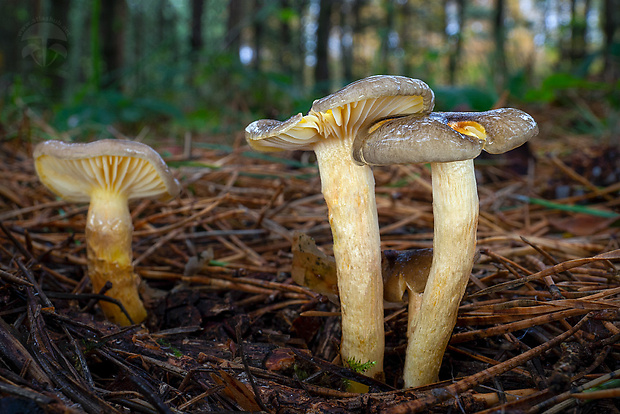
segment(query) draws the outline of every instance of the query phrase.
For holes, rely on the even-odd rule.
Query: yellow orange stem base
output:
[[[133,227],[126,198],[112,191],[100,190],[92,195],[87,219],[86,232],[88,271],[94,293],[99,293],[108,281],[112,283],[112,288],[106,292],[107,296],[119,300],[123,305],[134,323],[140,323],[146,318],[147,314],[138,292],[139,278],[133,271],[131,246]],[[99,303],[107,319],[122,326],[130,325],[130,321],[116,304],[104,301]]]

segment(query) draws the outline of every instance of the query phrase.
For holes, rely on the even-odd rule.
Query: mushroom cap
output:
[[[412,115],[380,121],[359,132],[353,144],[352,157],[358,164],[377,165],[429,162],[445,162],[460,161],[477,157],[483,149],[495,155],[514,149],[538,134],[538,126],[530,115],[517,109],[509,108],[502,108],[483,112],[435,112],[424,115]]]
[[[314,102],[309,113],[305,116],[298,114],[285,121],[269,120],[259,120],[252,123],[245,130],[246,139],[252,148],[261,151],[296,150],[311,150],[319,140],[332,138],[341,139],[346,136],[355,136],[360,129],[384,118],[430,112],[434,105],[434,95],[431,89],[422,81],[401,76],[377,75],[356,81],[336,92]]]
[[[281,121],[270,119],[263,119],[255,121],[248,125],[245,130],[245,136],[247,141],[252,148],[259,151],[268,152],[288,150],[311,150],[314,143],[320,138],[314,124],[310,124],[303,115],[300,113],[285,121]]]
[[[504,153],[520,146],[538,134],[539,130],[536,122],[532,116],[521,110],[513,108],[501,108],[482,112],[454,112],[438,113],[445,116],[449,126],[460,132],[467,133],[480,137],[484,134],[485,143],[483,149],[487,152],[493,154],[499,154]],[[464,127],[464,131],[460,131]]]
[[[353,144],[352,157],[358,164],[379,165],[431,162],[446,162],[457,161],[475,158],[481,153],[484,143],[481,139],[457,132],[446,123],[444,118],[434,113],[424,115],[412,115],[379,122],[367,129],[365,133],[359,133]]]
[[[93,190],[104,189],[122,194],[129,199],[144,198],[156,198],[164,200],[175,197],[180,191],[180,185],[157,152],[147,145],[132,141],[106,139],[88,143],[66,143],[62,141],[51,140],[40,143],[34,149],[35,168],[42,183],[58,196],[66,200],[76,202],[89,202]]]
[[[433,251],[430,247],[425,249],[416,249],[403,251],[389,250],[384,251],[382,255],[382,272],[384,280],[384,299],[389,302],[401,302],[406,290],[417,293],[421,293],[424,291],[430,270],[433,255]]]
[[[323,98],[314,101],[310,111],[317,112],[326,112],[335,108],[342,107],[346,105],[366,100],[389,97],[404,96],[418,96],[422,98],[423,102],[423,109],[416,112],[431,112],[434,106],[434,93],[426,83],[420,80],[402,76],[390,75],[375,75],[358,80]]]

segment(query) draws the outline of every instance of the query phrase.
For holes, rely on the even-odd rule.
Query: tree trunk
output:
[[[305,55],[306,51],[304,43],[305,39],[303,32],[302,18],[303,12],[307,7],[307,0],[294,0],[291,6],[299,20],[299,28],[294,32],[293,36],[289,39],[291,53],[290,64],[296,82],[301,85],[304,84]]]
[[[131,21],[133,32],[133,51],[132,56],[128,58],[128,64],[134,67],[134,84],[136,88],[143,83],[145,72],[143,66],[139,64],[144,55],[145,40],[143,35],[145,27],[145,8],[140,7],[136,10],[134,10],[133,17]]]
[[[456,10],[456,17],[457,29],[454,34],[447,33],[449,22],[448,2],[445,3],[446,26],[445,30],[447,34],[450,47],[450,50],[448,60],[448,82],[453,85],[456,84],[458,72],[457,71],[459,67],[462,53],[463,35],[463,30],[465,23],[465,0],[455,0]]]
[[[292,40],[292,33],[289,20],[281,19],[279,28],[280,38],[282,49],[278,56],[278,63],[281,71],[286,74],[291,75],[293,71],[292,68],[292,58],[293,54],[292,47],[294,43]],[[280,0],[280,7],[282,11],[290,9],[290,0]]]
[[[331,21],[333,0],[321,0],[318,22],[316,54],[315,79],[315,86],[316,92],[320,95],[325,95],[329,94],[330,90],[329,61],[329,54],[328,45],[331,28]]]
[[[259,16],[263,4],[261,0],[253,0],[253,39],[254,43],[253,47],[254,53],[253,66],[256,71],[261,71],[261,55],[263,32],[263,26],[264,22]]]
[[[603,30],[604,36],[604,52],[603,50],[604,60],[603,76],[606,82],[616,82],[620,77],[620,57],[617,51],[613,51],[620,43],[620,0],[604,0]]]
[[[390,40],[390,36],[394,29],[395,6],[393,0],[388,0],[385,5],[386,11],[386,16],[385,25],[382,31],[383,32],[381,46],[381,60],[379,72],[382,73],[390,73],[390,62],[392,53],[392,46]]]
[[[587,15],[590,7],[590,0],[584,0],[582,10],[580,11],[576,0],[571,0],[571,29],[570,58],[571,68],[574,70],[580,66],[586,54]]]
[[[91,67],[92,67],[88,82],[90,89],[99,90],[101,87],[102,56],[101,43],[100,24],[101,4],[101,0],[93,0],[92,5],[92,11],[90,17],[90,40],[91,62]]]
[[[57,76],[60,74],[55,69],[64,63],[67,57],[68,50],[67,52],[68,43],[64,42],[60,39],[51,36],[48,42],[58,43],[53,46],[61,47],[57,56],[49,56],[53,59],[56,59],[54,63],[58,62],[58,66],[51,64],[50,71],[46,71],[46,75],[50,77],[51,81],[51,97],[55,100],[61,99],[66,86],[65,77],[63,76]],[[54,20],[59,22],[66,28],[69,24],[68,20],[69,12],[71,8],[71,0],[57,0],[53,2],[50,14]],[[67,35],[62,28],[58,34],[63,39]],[[53,45],[47,44],[46,48]],[[53,33],[48,34],[53,36]]]
[[[239,60],[239,52],[241,45],[241,26],[243,15],[244,4],[243,0],[230,0],[228,7],[227,29],[225,39],[225,48],[234,54],[234,59]]]
[[[506,34],[504,25],[505,15],[505,0],[496,0],[493,16],[493,29],[495,44],[495,50],[492,69],[493,77],[495,85],[498,90],[504,89],[507,75],[507,71],[505,51],[505,44]]]
[[[196,55],[200,53],[203,47],[203,40],[202,19],[204,8],[204,0],[192,0],[191,4],[192,8],[191,23],[190,48],[192,59],[195,59]]]
[[[404,76],[412,76],[412,67],[410,58],[414,52],[412,42],[412,32],[411,28],[414,23],[412,9],[409,1],[405,1],[401,9],[402,21],[400,35],[400,40],[403,51],[403,57],[402,72]]]
[[[353,8],[356,7],[356,1],[344,1],[340,3],[339,16],[339,21],[341,32],[340,52],[341,54],[344,83],[350,83],[353,79],[353,65],[354,61],[353,46],[353,28],[351,23],[351,19]]]
[[[104,74],[101,80],[101,87],[106,88],[112,86],[116,81],[123,64],[124,27],[125,2],[121,0],[107,0],[101,4],[100,20],[101,52]]]
[[[171,59],[174,65],[180,65],[182,58],[182,49],[183,49],[179,43],[179,37],[177,28],[179,25],[178,15],[173,5],[170,4],[169,0],[158,0],[156,14],[156,23],[158,29],[155,34],[156,44],[160,47],[165,47],[166,49],[171,51]],[[142,32],[137,32],[137,35],[140,36]],[[185,42],[185,38],[180,41]]]

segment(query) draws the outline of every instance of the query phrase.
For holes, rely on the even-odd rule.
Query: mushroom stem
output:
[[[432,263],[420,309],[415,320],[415,329],[408,343],[404,372],[405,387],[414,387],[428,384],[436,381],[444,352],[455,324],[459,305],[465,291],[474,262],[478,213],[478,201],[473,160],[431,164],[432,176],[434,230],[433,253]]]
[[[138,292],[139,277],[133,272],[131,243],[133,230],[132,219],[129,211],[127,197],[108,190],[99,190],[92,193],[85,232],[87,248],[87,256],[88,272],[94,293],[99,293],[108,280],[112,283],[112,288],[107,292],[108,296],[119,300],[124,306],[134,323],[140,323],[145,319],[147,314]],[[127,326],[131,323],[117,305],[106,301],[99,301],[104,313],[109,320],[123,326]]]
[[[418,316],[423,298],[423,293],[419,293],[408,290],[408,322],[407,333],[408,343],[412,340],[416,325],[417,325],[417,316]]]
[[[374,366],[363,374],[379,379],[383,377],[384,330],[383,319],[383,284],[381,272],[381,253],[377,212],[374,191],[374,178],[370,167],[355,165],[351,157],[352,136],[342,139],[326,139],[317,144],[314,149],[317,157],[322,185],[322,190],[329,212],[329,219],[333,236],[333,249],[336,262],[338,283],[342,314],[341,356],[344,362],[352,359],[360,363],[374,362]]]

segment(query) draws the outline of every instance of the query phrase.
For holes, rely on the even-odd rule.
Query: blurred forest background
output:
[[[18,136],[23,113],[74,140],[87,140],[109,137],[111,133],[129,136],[183,138],[187,133],[229,144],[254,119],[265,117],[284,119],[295,113],[308,111],[311,102],[357,79],[374,74],[399,74],[424,80],[437,92],[436,110],[483,110],[507,104],[529,108],[535,115],[548,113],[573,134],[585,134],[618,143],[620,104],[620,0],[344,0],[3,0],[0,5],[0,120],[5,138]]]

